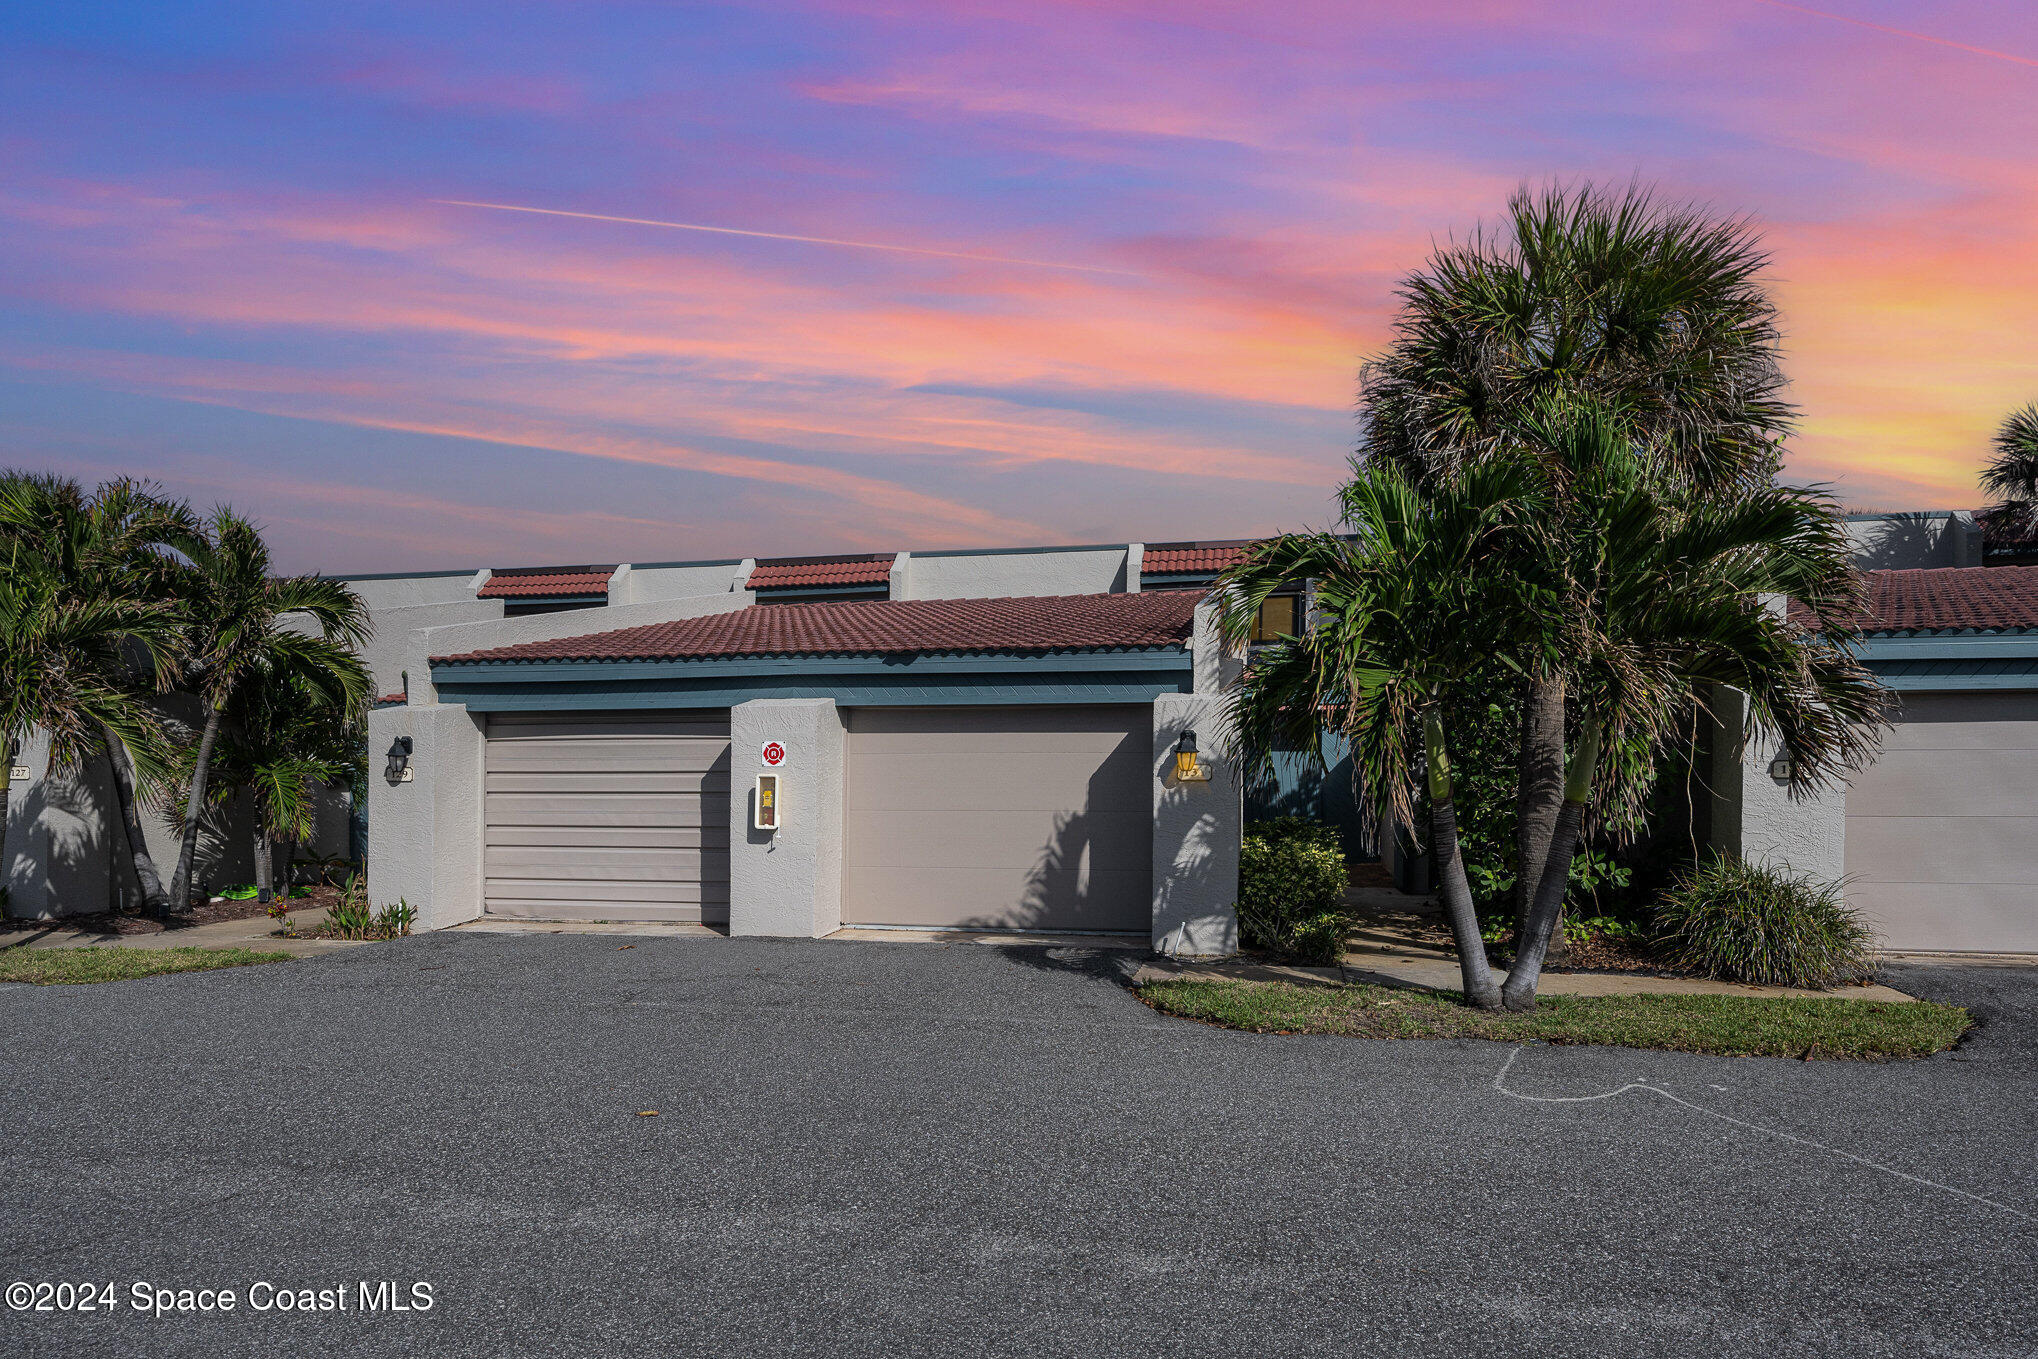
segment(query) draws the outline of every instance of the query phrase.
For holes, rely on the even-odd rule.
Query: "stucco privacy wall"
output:
[[[404,705],[374,710],[369,721],[369,797],[373,847],[367,866],[367,893],[377,908],[405,899],[417,912],[414,929],[439,929],[480,916],[483,904],[483,791],[485,750],[481,720],[459,705]],[[390,745],[401,735],[412,738],[411,781],[391,784],[382,775]]]
[[[1226,699],[1216,694],[1158,696],[1153,705],[1152,947],[1158,952],[1175,956],[1226,956],[1238,949],[1236,908],[1244,796]],[[1196,731],[1200,758],[1212,771],[1208,783],[1181,783],[1174,776],[1177,744],[1186,730]]]
[[[1838,882],[1845,872],[1846,793],[1844,784],[1796,801],[1769,773],[1769,766],[1781,750],[1777,737],[1744,738],[1747,713],[1746,698],[1736,690],[1720,690],[1714,701],[1712,844],[1750,862],[1788,869],[1822,882]]]
[[[844,813],[845,722],[832,699],[757,699],[731,709],[730,933],[734,934],[819,938],[840,928]],[[778,742],[787,754],[779,769],[781,826],[775,833],[752,829],[755,792],[765,742]]]
[[[371,674],[375,696],[404,692],[404,673],[410,664],[407,647],[412,634],[422,629],[501,620],[504,610],[502,599],[470,599],[395,607],[371,611],[371,635],[360,653]],[[413,669],[410,674],[421,684],[427,677]]]
[[[1011,552],[902,554],[892,573],[891,597],[897,599],[995,598],[1120,593],[1127,589],[1127,548],[1122,545],[1063,549],[1029,549]]]
[[[710,562],[631,565],[620,568],[611,586],[608,606],[615,607],[707,595],[725,595],[740,589],[747,572],[743,560]]]
[[[412,631],[404,644],[412,704],[437,702],[437,691],[428,678],[430,656],[453,655],[518,644],[597,634],[633,627],[738,610],[755,601],[752,592],[741,591],[600,608],[525,615],[484,622],[429,627]]]

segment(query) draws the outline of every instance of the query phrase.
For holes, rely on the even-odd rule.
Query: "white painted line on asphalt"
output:
[[[1509,1089],[1505,1082],[1523,1048],[1517,1046],[1510,1053],[1493,1079],[1493,1087],[1502,1094],[1519,1101],[1552,1104],[1587,1103],[1614,1098],[1630,1091],[1638,1090],[1657,1095],[1685,1108],[1749,1131],[1827,1153],[1899,1179],[2032,1220],[2032,1214],[1974,1193],[1908,1173],[1843,1150],[1727,1115],[1680,1098],[1661,1086],[1633,1079],[1611,1091],[1585,1096],[1533,1096]]]

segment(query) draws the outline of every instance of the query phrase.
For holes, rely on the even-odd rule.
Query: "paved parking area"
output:
[[[1240,1035],[1157,1016],[1117,983],[1126,956],[1061,949],[462,933],[426,936],[287,964],[98,986],[0,989],[6,1093],[0,1232],[8,1279],[112,1282],[124,1305],[108,1315],[0,1315],[0,1350],[12,1355],[598,1354],[1089,1355],[1093,1354],[2038,1355],[2037,973],[2012,969],[1906,968],[1903,990],[1976,1003],[1989,1023],[1960,1053],[1907,1066],[1720,1059],[1661,1053]],[[132,1282],[239,1291],[233,1314],[145,1317],[126,1305]],[[348,1290],[350,1310],[298,1315],[250,1309],[253,1284]],[[361,1280],[431,1284],[430,1311],[360,1313]]]

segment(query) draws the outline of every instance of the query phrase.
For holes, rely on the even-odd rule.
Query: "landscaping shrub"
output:
[[[1839,887],[1716,853],[1665,894],[1657,910],[1657,944],[1668,961],[1715,978],[1753,984],[1823,989],[1873,973],[1871,932],[1856,914],[1842,903]]]
[[[1339,958],[1352,920],[1345,902],[1349,879],[1338,830],[1306,818],[1271,818],[1247,823],[1241,850],[1238,913],[1243,946],[1308,963],[1332,963]]]

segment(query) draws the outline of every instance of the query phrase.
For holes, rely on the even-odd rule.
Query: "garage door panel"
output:
[[[726,875],[728,850],[699,847],[684,849],[595,846],[545,846],[511,845],[491,847],[487,857],[492,876],[527,878],[547,878],[560,881],[686,881]]]
[[[729,849],[727,826],[636,825],[559,827],[546,825],[516,826],[495,825],[488,828],[486,842],[489,847],[547,846],[567,845],[608,848],[666,849]]]
[[[577,741],[564,740],[511,743],[508,749],[499,749],[492,743],[487,767],[490,772],[595,773],[654,773],[727,771],[728,748],[714,749],[713,741],[688,738],[684,740],[644,740],[635,742]]]
[[[695,905],[727,903],[727,883],[661,880],[584,880],[574,883],[570,892],[560,892],[560,883],[547,879],[488,878],[488,888],[493,913],[497,901],[554,901],[584,905],[672,904]]]
[[[2014,817],[1848,817],[1848,873],[1879,881],[1945,885],[2028,882],[2031,877],[2034,825],[2030,818]]]
[[[986,871],[968,868],[885,869],[884,889],[877,894],[883,917],[875,921],[859,917],[859,922],[931,928],[1020,929],[1067,931],[1121,931],[1141,929],[1150,917],[1150,873],[1095,874],[1080,894],[1057,882],[1045,883],[1039,891],[985,892]]]
[[[726,920],[728,895],[729,742],[726,714],[652,713],[573,715],[497,715],[490,720],[485,762],[484,894],[488,913],[532,918],[595,919]]]
[[[2038,749],[2038,695],[2015,693],[1978,693],[1970,694],[1913,694],[1901,696],[1894,726],[1884,735],[1883,750],[1931,750]]]
[[[2038,808],[2038,756],[2029,750],[1995,747],[1961,751],[1956,755],[1943,750],[1886,749],[1879,755],[1869,776],[1857,779],[1848,791],[1847,812],[1850,817],[1908,816],[1923,808],[1948,817],[1998,815],[2007,808]]]
[[[1056,814],[1010,813],[989,822],[981,816],[953,812],[916,815],[910,823],[887,827],[883,823],[888,813],[861,810],[849,817],[848,834],[854,842],[872,847],[857,860],[872,869],[905,866],[1001,868],[1024,872],[1046,864],[1085,863],[1099,869],[1151,872],[1150,814],[1123,812],[1094,813],[1072,820]]]
[[[935,927],[1142,931],[1151,918],[1151,709],[1116,705],[1096,708],[860,709],[850,712],[843,919],[853,923]]]
[[[692,736],[727,739],[729,728],[726,718],[700,715],[662,716],[654,712],[631,718],[627,733],[617,731],[617,719],[612,716],[580,717],[564,714],[495,714],[490,721],[490,740],[508,744],[565,737],[589,740],[635,740],[647,737]]]
[[[616,826],[639,825],[687,826],[720,826],[726,834],[729,800],[725,794],[690,796],[670,794],[594,796],[567,798],[539,793],[527,794],[501,794],[490,797],[488,818],[490,826]]]
[[[713,793],[726,796],[729,790],[729,776],[726,768],[700,772],[564,773],[528,772],[492,772],[486,775],[485,788],[489,794],[528,793],[547,795],[582,793],[608,795]]]
[[[1027,753],[993,758],[979,752],[933,751],[916,756],[902,751],[868,757],[859,747],[859,783],[868,790],[868,805],[907,811],[953,807],[971,810],[1024,808],[1056,811],[1085,806],[1111,806],[1146,800],[1147,756],[1143,750],[1129,753],[1113,748],[1097,764],[1098,752]]]
[[[1848,903],[1862,912],[1886,949],[1936,952],[2038,952],[2038,910],[2033,910],[2033,888],[2027,884],[1968,884],[1950,889],[1935,884],[1863,883],[1849,886]]]

